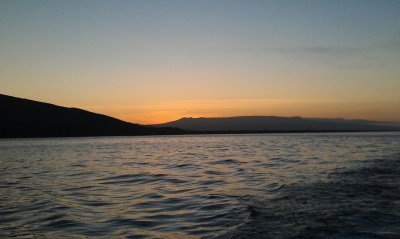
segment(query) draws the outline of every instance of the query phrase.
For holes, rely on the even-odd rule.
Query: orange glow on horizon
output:
[[[158,124],[176,120],[185,117],[221,117],[244,116],[253,116],[257,115],[264,116],[282,116],[286,117],[297,116],[309,118],[333,118],[362,119],[382,121],[400,121],[400,117],[392,117],[400,114],[400,110],[395,107],[400,104],[396,102],[367,103],[326,101],[296,100],[247,99],[239,100],[202,100],[178,101],[150,102],[137,105],[101,106],[83,106],[82,108],[114,117],[129,122],[143,124]]]

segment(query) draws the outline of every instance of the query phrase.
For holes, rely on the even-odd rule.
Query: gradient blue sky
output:
[[[133,122],[146,123],[157,123],[186,116],[280,115],[287,116],[364,118],[368,119],[400,121],[400,1],[227,1],[99,1],[7,1],[1,0],[0,5],[0,83],[1,93],[68,106],[78,107],[110,115]]]

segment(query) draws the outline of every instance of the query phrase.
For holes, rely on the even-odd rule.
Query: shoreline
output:
[[[295,134],[312,133],[310,134],[319,133],[360,133],[383,132],[400,132],[400,128],[399,130],[300,130],[259,130],[255,131],[249,130],[227,131],[187,131],[179,133],[153,133],[147,134],[124,134],[102,135],[71,135],[37,136],[14,136],[8,137],[0,136],[0,140],[5,139],[42,139],[65,138],[77,138],[112,137],[124,137],[147,136],[170,136],[203,135],[227,135],[232,134],[236,135],[245,134]]]

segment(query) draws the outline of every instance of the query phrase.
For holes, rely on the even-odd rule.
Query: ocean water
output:
[[[190,136],[110,137],[0,140],[0,238],[336,238],[400,238],[400,133],[322,133],[315,134],[200,135]]]

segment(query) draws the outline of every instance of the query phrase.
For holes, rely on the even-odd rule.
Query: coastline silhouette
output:
[[[108,116],[91,112],[76,108],[69,108],[41,102],[4,95],[0,95],[0,113],[1,117],[0,126],[0,138],[14,138],[37,137],[67,137],[90,136],[120,136],[178,134],[184,131],[176,128],[159,128],[130,123]]]
[[[218,134],[241,133],[316,132],[346,132],[369,131],[395,131],[400,130],[399,126],[363,120],[329,119],[313,119],[297,117],[255,116],[228,117],[222,118],[184,118],[162,124],[152,125],[143,125],[126,122],[112,117],[76,108],[69,108],[47,103],[0,94],[0,112],[1,116],[0,127],[0,138],[58,137],[108,136],[160,135],[187,134]]]

